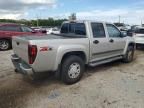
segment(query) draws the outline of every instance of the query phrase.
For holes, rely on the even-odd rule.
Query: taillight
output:
[[[29,60],[29,64],[33,64],[36,58],[37,54],[37,46],[35,45],[28,45],[28,54]]]

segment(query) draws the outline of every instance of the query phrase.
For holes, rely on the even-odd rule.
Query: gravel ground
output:
[[[125,64],[119,61],[95,67],[96,68],[88,68],[84,75],[84,76],[80,82],[76,84],[68,86],[57,80],[51,75],[38,81],[33,81],[21,75],[15,73],[11,62],[10,61],[10,56],[13,51],[8,51],[6,52],[0,52],[0,104],[0,108],[144,108],[144,51],[137,51],[134,62],[129,64]]]

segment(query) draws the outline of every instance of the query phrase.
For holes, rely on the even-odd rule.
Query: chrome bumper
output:
[[[19,74],[20,73],[26,75],[30,75],[30,76],[34,74],[32,73],[34,73],[32,68],[27,64],[21,60],[18,56],[14,54],[15,55],[11,55],[11,59],[14,66],[16,68]]]

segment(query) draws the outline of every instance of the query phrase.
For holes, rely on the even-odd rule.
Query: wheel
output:
[[[4,51],[10,49],[11,46],[9,41],[4,39],[0,40],[0,50]]]
[[[124,57],[123,61],[126,63],[129,63],[133,61],[134,57],[134,46],[128,46],[128,48],[125,56]]]
[[[18,70],[16,69],[13,70],[17,73],[18,73]]]
[[[81,78],[83,74],[85,66],[84,62],[80,57],[73,55],[68,57],[63,61],[62,66],[62,70],[61,68],[62,74],[62,76],[61,76],[64,83],[69,84],[73,84],[79,81]]]
[[[138,50],[142,48],[142,45],[140,44],[136,44],[136,49],[138,49]]]
[[[139,49],[139,45],[137,43],[136,45],[136,49]]]

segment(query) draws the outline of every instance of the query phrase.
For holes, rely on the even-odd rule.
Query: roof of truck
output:
[[[106,22],[94,20],[70,20],[68,21],[64,21],[64,23],[68,23],[77,22],[83,23],[86,22],[95,22],[104,23],[108,23]]]

